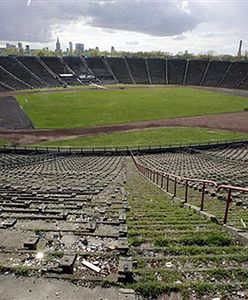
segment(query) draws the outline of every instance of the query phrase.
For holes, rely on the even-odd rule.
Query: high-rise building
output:
[[[23,48],[22,43],[19,42],[18,45],[18,49],[19,53],[21,53],[22,54],[23,52]]]
[[[79,52],[81,53],[84,52],[84,44],[80,43],[76,43],[78,44],[75,44],[75,49]]]
[[[111,46],[111,53],[114,53],[115,51],[115,50],[114,46]]]
[[[69,53],[72,53],[73,51],[73,43],[71,42],[69,42]]]
[[[56,49],[55,48],[56,52],[61,52],[61,46],[59,40],[59,39],[57,36]]]
[[[11,43],[6,43],[6,49],[15,48],[16,48],[16,45],[10,44]]]
[[[30,54],[30,46],[28,45],[26,45],[25,49],[25,53],[28,54]]]

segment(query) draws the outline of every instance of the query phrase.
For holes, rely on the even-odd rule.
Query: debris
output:
[[[164,265],[168,268],[170,268],[174,265],[170,262],[168,262]]]
[[[87,246],[88,245],[88,241],[85,237],[84,239],[80,239],[80,241],[83,245]]]
[[[98,273],[100,273],[101,269],[93,264],[89,262],[84,259],[82,262],[83,265],[94,271]]]
[[[248,228],[247,227],[244,221],[242,220],[244,219],[240,219],[241,222],[244,228]]]
[[[130,281],[132,280],[133,272],[133,262],[131,257],[120,257],[119,262],[118,272],[119,276],[119,281],[131,282]]]
[[[39,236],[32,236],[28,238],[24,243],[24,248],[27,248],[29,250],[35,250],[37,249],[37,245],[39,241]]]
[[[59,264],[59,267],[62,268],[63,273],[70,274],[74,273],[73,272],[73,268],[76,260],[77,255],[75,254],[64,254]]]

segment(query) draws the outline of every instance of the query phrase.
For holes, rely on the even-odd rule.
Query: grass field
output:
[[[51,146],[60,146],[83,147],[110,147],[141,146],[158,145],[183,144],[196,143],[211,142],[224,140],[243,139],[247,139],[248,135],[244,134],[226,131],[218,131],[196,128],[176,128],[170,127],[168,128],[164,128],[144,130],[127,132],[123,132],[111,134],[104,134],[93,136],[83,137],[58,141],[46,142],[42,143],[42,145]]]
[[[211,114],[242,111],[248,106],[248,99],[236,96],[231,96],[213,92],[198,89],[174,87],[166,88],[157,87],[149,88],[137,88],[105,90],[85,90],[51,93],[47,92],[43,93],[26,94],[18,95],[17,98],[22,107],[37,128],[64,128],[87,127],[110,124],[124,123],[136,121],[152,120],[170,118]]]
[[[0,139],[0,146],[6,145],[7,143],[7,141],[2,139]]]

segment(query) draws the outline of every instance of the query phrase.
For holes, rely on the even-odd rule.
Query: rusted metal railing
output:
[[[232,200],[232,191],[233,191],[248,192],[248,190],[247,188],[243,188],[229,185],[219,185],[217,188],[217,192],[218,192],[222,189],[224,189],[228,191],[227,194],[226,202],[226,206],[224,215],[223,224],[226,224],[227,222],[228,215],[230,203]]]
[[[218,185],[215,181],[202,179],[190,178],[177,176],[173,174],[168,173],[160,172],[154,169],[147,167],[140,163],[136,159],[131,152],[131,156],[138,170],[147,178],[155,184],[159,186],[163,189],[165,188],[165,191],[169,193],[169,183],[171,180],[174,184],[173,192],[172,194],[175,198],[177,194],[177,187],[178,183],[186,185],[185,186],[184,202],[187,203],[188,201],[188,194],[189,182],[195,182],[202,183],[202,190],[200,206],[200,210],[203,211],[204,209],[204,205],[206,189],[206,185],[213,185],[218,193],[221,189],[229,190],[228,191],[226,202],[226,206],[223,220],[223,224],[227,224],[227,220],[230,203],[232,198],[231,197],[232,191],[248,192],[248,189],[240,187],[228,185]],[[167,185],[164,187],[165,180]],[[160,178],[160,185],[159,182],[159,176]]]

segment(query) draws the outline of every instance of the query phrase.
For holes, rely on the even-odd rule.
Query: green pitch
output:
[[[87,89],[75,91],[49,93],[49,92],[18,95],[17,98],[22,107],[37,128],[64,128],[87,127],[130,122],[190,116],[242,111],[248,106],[248,99],[236,96],[231,96],[204,90],[189,88],[172,87],[166,88],[157,87],[145,88],[136,87],[136,88],[93,90]]]
[[[7,143],[7,141],[2,139],[0,139],[0,146],[6,145]]]
[[[211,130],[196,128],[179,128],[168,127],[162,128],[145,130],[126,132],[122,132],[110,134],[103,134],[92,136],[82,137],[74,139],[61,140],[43,143],[40,145],[51,146],[58,146],[83,147],[126,147],[147,146],[151,145],[153,146],[160,145],[183,144],[212,142],[219,141],[239,139],[248,139],[248,134],[234,133],[236,132],[217,130]]]

